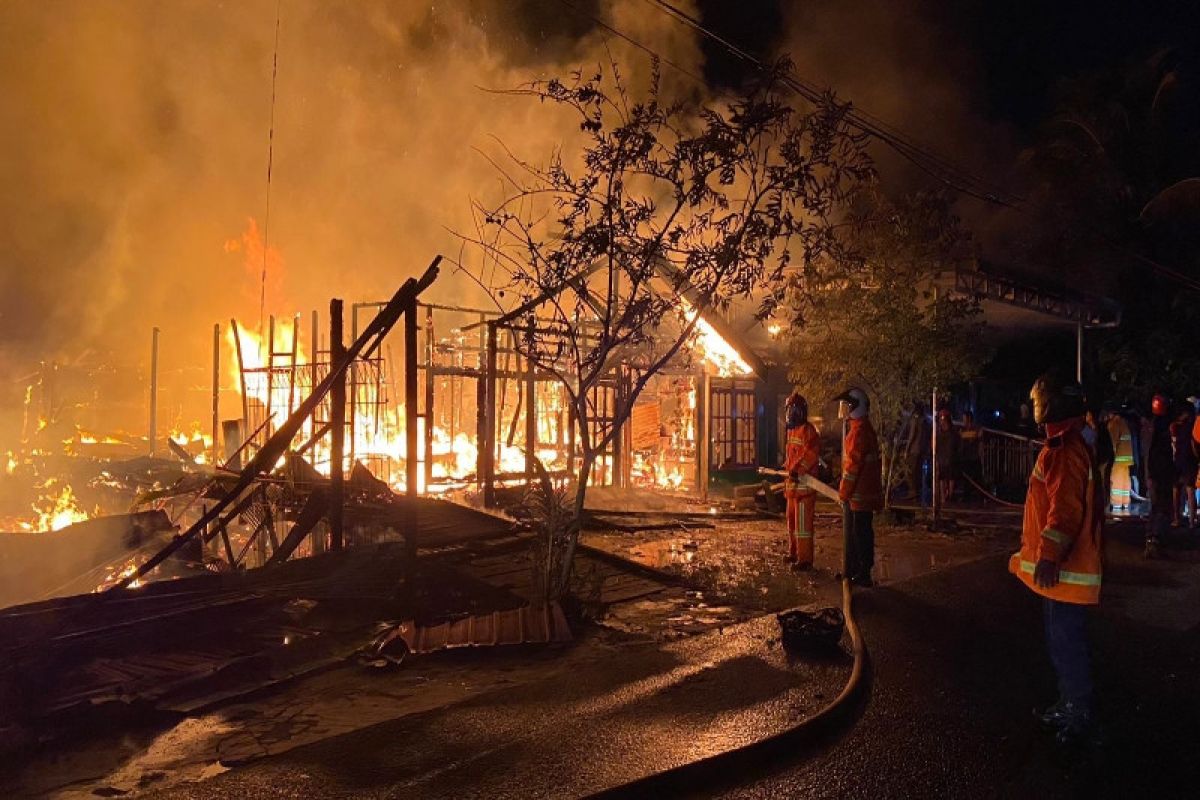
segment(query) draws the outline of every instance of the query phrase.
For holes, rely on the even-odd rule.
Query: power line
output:
[[[914,142],[907,135],[871,114],[851,106],[846,115],[853,126],[883,142],[926,173],[952,189],[992,204],[1002,206],[1032,217],[1038,216],[1045,209],[1031,208],[1028,200],[993,185],[937,153]],[[643,0],[716,44],[762,73],[770,72],[769,67],[756,57],[707,28],[697,19],[666,0]],[[1200,282],[1174,269],[1127,248],[1093,225],[1082,223],[1083,227],[1100,242],[1117,253],[1147,266],[1159,274],[1195,291],[1200,291]],[[821,105],[827,93],[791,73],[782,77],[785,85],[810,102]],[[659,59],[653,50],[588,14],[591,19],[637,47]],[[680,71],[704,84],[702,79],[685,70]],[[579,11],[569,0],[560,1]],[[672,67],[680,68],[668,61]]]
[[[279,42],[281,7],[282,0],[277,0],[277,6],[272,74],[268,152],[266,203],[264,221],[262,266],[261,272],[259,339],[263,340],[265,317],[265,301],[269,239],[270,206],[273,164],[273,141]]]
[[[845,115],[850,124],[884,142],[903,157],[944,184],[985,201],[1013,207],[1024,202],[1024,198],[1006,192],[933,151],[914,142],[911,137],[861,109],[852,106]],[[666,0],[643,0],[672,18],[719,45],[729,53],[761,72],[769,72],[770,68],[759,59],[706,27],[699,20]],[[785,84],[798,94],[814,104],[821,104],[827,92],[791,73],[782,77]]]
[[[638,49],[646,53],[656,60],[666,64],[682,74],[691,78],[701,84],[705,83],[704,79],[700,76],[680,65],[660,55],[648,46],[644,45],[587,11],[570,0],[559,0],[559,2],[575,11],[579,15],[589,20],[594,24],[609,32]]]

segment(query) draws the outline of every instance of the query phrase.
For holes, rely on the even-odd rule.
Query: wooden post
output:
[[[425,428],[424,433],[424,474],[426,491],[431,486],[433,478],[434,389],[433,358],[434,349],[433,344],[434,335],[433,318],[433,310],[432,306],[426,306],[425,330],[424,409]]]
[[[344,545],[344,467],[346,423],[346,379],[344,374],[340,380],[335,381],[330,392],[331,424],[331,457],[330,468],[331,484],[329,517],[331,545],[332,550],[341,550]],[[332,299],[330,305],[330,363],[336,365],[344,356],[343,317],[343,300]]]
[[[156,449],[157,427],[157,385],[159,338],[160,331],[159,327],[154,327],[152,333],[152,348],[151,357],[149,427],[148,435],[149,443],[149,456],[154,457]]]
[[[932,393],[931,415],[932,419],[931,430],[931,481],[932,495],[933,525],[936,530],[940,522],[941,506],[940,488],[938,484],[939,474],[937,461],[938,455],[937,439],[938,425],[938,391],[935,386]]]
[[[213,350],[212,419],[212,452],[210,462],[214,467],[220,463],[219,436],[220,432],[219,413],[220,371],[220,323],[214,323]]]
[[[1084,329],[1083,322],[1077,324],[1076,329],[1076,380],[1081,386],[1083,382],[1083,349]]]
[[[707,502],[710,475],[711,447],[711,378],[705,370],[696,379],[696,439],[695,446],[698,480],[697,488],[703,500]]]
[[[405,492],[407,503],[404,534],[407,559],[410,570],[415,570],[417,551],[417,504],[419,475],[417,429],[417,367],[418,363],[417,336],[417,302],[414,296],[404,310],[405,394],[406,479]]]
[[[348,374],[349,388],[349,406],[347,410],[347,418],[349,422],[350,441],[349,452],[351,464],[356,462],[356,454],[357,399],[358,395],[357,372],[355,365],[351,363]],[[359,304],[352,304],[351,315],[352,339],[357,339],[358,333],[358,315]]]
[[[288,416],[290,416],[294,409],[296,386],[297,359],[298,357],[298,342],[300,334],[300,315],[298,312],[294,317],[292,340],[291,359],[291,365],[289,377]]]
[[[495,472],[497,395],[496,386],[497,353],[498,349],[498,331],[495,323],[488,323],[487,328],[487,337],[484,375],[482,379],[485,383],[485,390],[483,435],[479,443],[479,448],[485,505],[492,508],[495,504]]]
[[[272,314],[269,318],[269,325],[266,366],[266,391],[265,412],[269,420],[272,416],[273,384],[275,325],[275,319]],[[271,431],[270,426],[268,428],[268,435]]]
[[[248,409],[248,397],[247,393],[244,358],[240,338],[240,331],[236,319],[231,319],[231,329],[233,334],[238,365],[243,414],[242,431],[244,437],[249,430],[250,424]],[[244,440],[238,444],[244,444]]]
[[[536,456],[537,432],[536,372],[536,367],[533,359],[525,358],[526,370],[525,391],[526,395],[525,410],[525,448],[526,452],[525,465],[526,486],[530,485],[534,479],[536,474],[534,463]]]

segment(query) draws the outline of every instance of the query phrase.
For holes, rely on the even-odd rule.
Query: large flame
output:
[[[45,485],[46,493],[33,504],[32,509],[34,515],[30,520],[22,522],[18,525],[24,530],[34,532],[46,532],[57,531],[79,522],[89,519],[89,515],[80,508],[72,487],[68,484],[63,484],[58,489],[58,481],[51,480]]]
[[[726,341],[704,317],[700,316],[696,323],[689,344],[693,352],[713,367],[719,376],[724,377],[748,376],[754,371],[737,350]],[[680,298],[685,324],[695,319],[698,311],[684,299]]]

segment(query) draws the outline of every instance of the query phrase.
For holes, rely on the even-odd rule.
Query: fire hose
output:
[[[985,497],[1000,505],[1015,508],[1021,508],[1025,504],[1019,503],[1015,503],[1003,500],[986,490],[968,475],[962,476],[979,492]]]
[[[798,755],[815,752],[832,741],[853,723],[861,709],[870,684],[870,664],[868,652],[853,611],[851,586],[846,574],[844,548],[841,584],[842,607],[846,630],[850,638],[853,664],[850,676],[838,696],[814,715],[798,722],[795,726],[753,743],[655,773],[591,795],[592,798],[634,798],[672,796],[714,787],[734,779],[744,780],[747,770],[760,769],[797,759]],[[837,492],[822,482],[801,475],[801,482],[824,495],[837,498]],[[837,499],[843,511],[844,544],[848,545],[851,525],[848,505]],[[759,471],[764,474],[782,473],[777,470],[768,471],[764,468]]]

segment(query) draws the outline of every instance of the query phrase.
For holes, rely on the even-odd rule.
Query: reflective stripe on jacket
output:
[[[1021,549],[1010,558],[1009,569],[1035,593],[1059,601],[1080,604],[1098,604],[1101,584],[1102,491],[1091,453],[1080,432],[1081,420],[1076,419],[1048,426],[1046,443],[1039,455],[1030,479],[1024,514]],[[1058,584],[1048,589],[1037,586],[1033,579],[1037,561],[1048,558],[1058,564],[1060,569]]]
[[[880,451],[877,437],[868,417],[850,420],[845,442],[845,452],[842,477],[839,488],[839,495],[843,501],[848,501],[853,511],[877,511],[883,508],[882,481]]]
[[[816,427],[807,422],[802,425],[787,430],[787,443],[784,466],[785,472],[803,475],[814,474],[820,455],[820,439]],[[812,490],[801,487],[793,483],[789,477],[785,482],[785,491],[794,492],[796,496],[805,496],[812,494]]]

